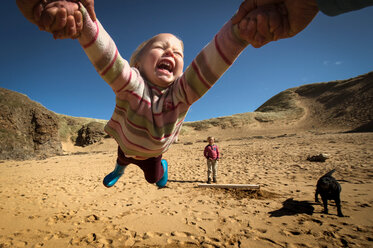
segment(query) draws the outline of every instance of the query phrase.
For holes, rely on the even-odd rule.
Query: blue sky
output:
[[[286,89],[306,84],[346,79],[366,73],[373,70],[373,6],[368,8],[334,17],[329,17],[320,12],[306,29],[295,37],[275,42],[258,49],[248,47],[231,67],[208,93],[192,106],[185,121],[194,121],[247,112],[252,112],[274,95]],[[0,49],[0,87],[26,94],[29,98],[40,103],[47,108],[55,112],[72,116],[110,119],[115,103],[115,97],[110,87],[99,77],[78,43],[73,40],[54,40],[49,33],[39,31],[37,27],[27,21],[18,10],[14,0],[3,1],[0,11],[1,44]],[[122,56],[128,60],[133,51],[141,42],[158,33],[167,32],[177,35],[185,42],[185,66],[189,64],[197,54],[213,37],[220,28],[233,14],[240,4],[241,0],[195,0],[181,1],[162,0],[158,1],[146,0],[127,1],[123,0],[96,0],[96,15],[115,41]]]

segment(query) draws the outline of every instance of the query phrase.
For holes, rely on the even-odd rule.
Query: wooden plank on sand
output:
[[[198,187],[205,188],[228,188],[245,189],[253,189],[251,190],[259,189],[260,187],[259,185],[247,184],[198,184]]]

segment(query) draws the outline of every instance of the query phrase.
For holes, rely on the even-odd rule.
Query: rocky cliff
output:
[[[0,159],[21,159],[19,160],[62,154],[62,149],[60,139],[58,133],[58,118],[55,113],[48,110],[40,104],[31,100],[26,96],[22,94],[5,89],[0,88]]]

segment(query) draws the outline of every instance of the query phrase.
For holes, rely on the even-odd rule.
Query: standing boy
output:
[[[208,142],[209,144],[205,147],[204,152],[204,156],[206,157],[207,161],[207,169],[208,167],[207,174],[208,179],[207,183],[210,184],[211,182],[211,172],[212,174],[213,182],[217,184],[217,177],[218,161],[220,157],[218,146],[214,143],[215,141],[214,137],[208,137]]]

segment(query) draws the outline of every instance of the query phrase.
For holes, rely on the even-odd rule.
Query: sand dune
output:
[[[45,160],[2,161],[0,173],[0,247],[373,247],[373,180],[373,133],[353,133],[294,131],[260,132],[235,134],[233,130],[215,134],[223,154],[219,170],[219,183],[237,183],[260,184],[260,191],[197,188],[198,184],[206,181],[206,167],[202,152],[205,145],[204,138],[211,133],[206,132],[199,135],[181,136],[179,143],[173,145],[170,151],[165,154],[170,166],[169,183],[163,190],[146,183],[140,170],[134,165],[129,166],[123,178],[110,190],[102,186],[102,179],[113,167],[116,157],[116,146],[112,139],[84,148],[64,145],[65,156],[52,157]],[[335,177],[340,180],[342,187],[342,210],[347,217],[338,218],[335,205],[331,202],[328,215],[322,213],[322,206],[314,202],[314,192],[317,179],[332,168],[336,169]],[[323,163],[306,161],[307,156],[327,152],[331,157]]]

